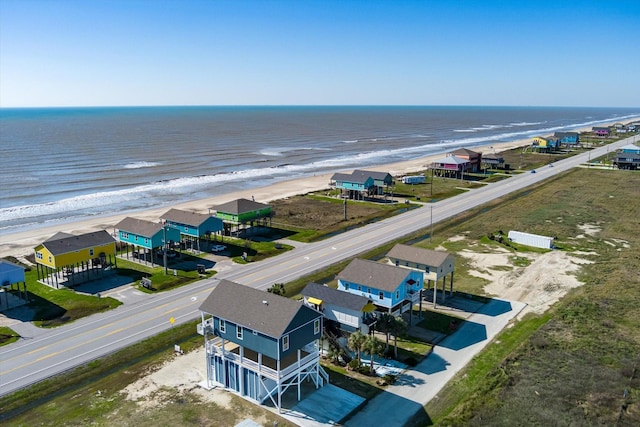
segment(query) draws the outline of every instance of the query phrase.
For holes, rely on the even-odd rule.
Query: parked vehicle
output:
[[[212,248],[212,252],[218,252],[226,250],[226,246],[224,245],[214,245]]]

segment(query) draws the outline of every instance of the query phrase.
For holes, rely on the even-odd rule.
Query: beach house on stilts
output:
[[[219,386],[259,403],[269,399],[280,413],[282,406],[282,396],[292,386],[297,388],[298,400],[301,400],[301,385],[304,380],[310,381],[318,388],[328,381],[328,376],[320,365],[320,343],[323,317],[321,313],[299,302],[274,294],[255,289],[223,279],[200,306],[202,320],[197,331],[204,336],[206,355],[207,387]]]
[[[433,282],[433,303],[435,308],[437,297],[437,291],[438,283],[441,279],[442,287],[442,302],[444,302],[446,297],[446,285],[447,277],[449,277],[449,295],[453,296],[453,281],[455,265],[455,259],[454,255],[443,251],[438,251],[401,244],[397,244],[386,254],[390,263],[396,266],[420,271],[423,273],[427,291],[431,288]]]

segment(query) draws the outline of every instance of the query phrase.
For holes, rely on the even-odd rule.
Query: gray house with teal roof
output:
[[[197,331],[205,337],[207,380],[208,387],[220,386],[259,403],[269,399],[280,412],[282,402],[282,395],[292,386],[297,388],[299,401],[302,381],[309,379],[319,389],[329,378],[320,365],[320,353],[319,349],[323,317],[321,313],[299,302],[274,294],[252,288],[223,279],[200,306],[202,320]]]

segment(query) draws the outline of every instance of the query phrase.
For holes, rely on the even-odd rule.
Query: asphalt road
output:
[[[632,137],[555,163],[553,167],[540,168],[534,173],[524,173],[499,182],[490,184],[450,199],[445,200],[335,236],[321,242],[303,245],[279,256],[256,263],[236,266],[220,273],[213,279],[207,279],[179,289],[145,297],[130,304],[125,304],[109,312],[94,315],[64,326],[49,330],[30,328],[31,333],[14,343],[0,348],[0,396],[7,394],[115,351],[171,328],[169,320],[173,316],[176,325],[196,319],[200,315],[198,308],[219,279],[225,278],[254,288],[265,289],[276,283],[285,283],[423,228],[428,233],[430,222],[437,223],[494,199],[524,188],[612,151],[633,141]]]

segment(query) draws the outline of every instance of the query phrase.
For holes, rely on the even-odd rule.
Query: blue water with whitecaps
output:
[[[453,150],[524,138],[561,130],[569,130],[613,120],[621,121],[640,116],[640,108],[439,107],[329,107],[249,107],[148,107],[0,109],[0,235],[57,222],[174,204],[178,202],[214,196],[299,177],[400,161]]]

